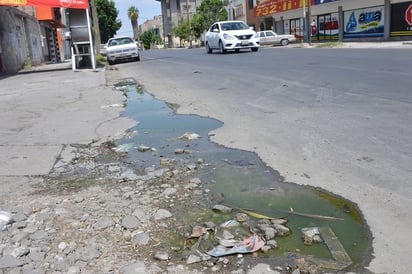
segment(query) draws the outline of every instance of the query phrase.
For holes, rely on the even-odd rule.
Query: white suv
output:
[[[109,39],[106,48],[107,59],[109,64],[113,64],[118,61],[125,60],[129,60],[140,61],[140,57],[138,47],[136,43],[132,38],[123,36],[125,37],[117,37]]]
[[[240,49],[250,49],[255,52],[258,51],[260,44],[260,38],[253,29],[253,27],[250,27],[242,21],[221,21],[215,23],[211,25],[207,32],[205,36],[205,44],[207,53],[212,53],[213,49],[218,49],[222,54],[229,50],[234,50],[238,53]]]

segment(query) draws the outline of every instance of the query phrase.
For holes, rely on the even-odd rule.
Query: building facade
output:
[[[196,13],[196,8],[201,4],[202,0],[155,0],[161,2],[161,7],[163,23],[163,39],[165,43],[166,47],[180,47],[180,40],[173,35],[173,28],[178,25],[185,20],[190,20],[192,16]]]
[[[26,65],[36,65],[41,64],[44,60],[43,52],[40,29],[38,22],[35,16],[34,8],[30,7],[20,7],[20,8],[4,6],[0,6],[0,73],[4,73],[15,72],[21,69]]]
[[[153,19],[147,19],[143,24],[139,25],[139,33],[141,34],[147,31],[152,30],[163,39],[164,39],[163,22],[162,14],[157,16],[154,16]]]
[[[335,40],[344,41],[355,41],[404,40],[412,38],[412,0],[283,0],[223,0],[227,6],[229,20],[243,20],[257,31],[262,30],[272,30],[280,34],[292,34],[301,40],[309,39],[313,41]],[[165,40],[171,48],[177,44],[173,36],[173,27],[179,24],[182,19],[189,18],[196,12],[196,7],[201,4],[201,0],[157,0],[161,2]]]
[[[13,73],[25,67],[35,66],[49,62],[54,63],[61,62],[64,58],[62,51],[62,42],[60,28],[65,27],[62,21],[62,8],[21,6],[20,7],[4,6],[0,6],[0,73]]]
[[[259,30],[266,30],[270,29],[283,34],[293,34],[298,38],[303,40],[308,39],[320,41],[327,40],[354,41],[399,40],[412,38],[412,1],[408,0],[308,0],[305,1],[298,0],[266,0],[255,3],[254,14],[256,18],[256,28]]]

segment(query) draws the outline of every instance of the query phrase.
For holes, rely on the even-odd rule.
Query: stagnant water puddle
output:
[[[282,218],[286,216],[288,221],[287,226],[291,229],[291,234],[285,237],[276,237],[279,247],[270,251],[269,255],[285,257],[297,255],[301,256],[310,255],[323,261],[336,262],[339,258],[339,254],[346,251],[353,263],[348,269],[360,269],[369,263],[369,254],[371,247],[371,236],[368,228],[356,206],[349,201],[316,188],[306,187],[291,183],[285,182],[278,172],[266,166],[254,153],[226,148],[209,141],[208,135],[210,131],[222,126],[221,122],[213,119],[192,115],[179,115],[174,112],[175,106],[156,99],[140,87],[132,80],[127,80],[116,85],[127,92],[126,110],[122,115],[134,119],[140,123],[132,129],[136,134],[117,141],[117,147],[146,145],[157,150],[144,154],[135,149],[129,149],[128,154],[131,162],[137,170],[152,166],[159,167],[159,157],[190,159],[194,162],[199,158],[204,159],[205,165],[198,169],[198,177],[205,183],[205,187],[212,193],[220,194],[224,199],[224,204],[237,208],[247,209],[253,212],[274,218]],[[326,230],[321,236],[325,239],[329,237],[330,244],[319,244],[307,245],[303,244],[301,228],[320,228]],[[187,132],[197,133],[201,138],[186,143],[177,138]],[[174,154],[176,149],[183,149],[191,153]],[[189,215],[187,211],[180,213]],[[197,210],[190,208],[192,213]],[[198,208],[199,212],[205,209]]]

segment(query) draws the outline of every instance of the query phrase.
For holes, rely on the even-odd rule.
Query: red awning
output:
[[[69,8],[88,9],[88,0],[0,0],[0,6],[2,5],[13,6],[41,6],[56,7]]]

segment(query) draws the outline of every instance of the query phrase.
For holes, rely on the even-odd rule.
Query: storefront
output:
[[[408,0],[365,0],[361,1],[353,0],[264,0],[257,3],[254,9],[254,13],[259,23],[260,30],[264,30],[271,29],[281,34],[294,34],[298,39],[303,40],[310,38],[315,41],[336,40],[363,40],[378,39],[382,40],[397,39],[394,37],[403,37],[412,36],[412,1]]]

